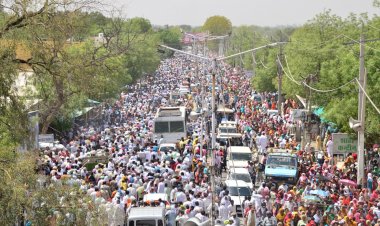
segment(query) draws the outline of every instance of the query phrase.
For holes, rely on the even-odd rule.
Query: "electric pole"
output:
[[[283,55],[283,46],[282,44],[278,47],[280,48],[280,52],[277,58],[277,62],[278,80],[278,100],[277,107],[279,115],[282,115],[282,79],[283,74],[282,76],[283,71],[282,70],[281,63]],[[282,33],[281,31],[280,38],[280,42],[283,42]]]
[[[366,98],[364,93],[362,89],[359,89],[359,94],[358,99],[359,97],[358,114],[358,120],[360,121],[361,125],[360,129],[358,131],[358,165],[357,178],[357,182],[358,186],[360,184],[364,186],[364,177],[365,179],[364,170],[364,153],[365,155],[364,145],[365,137],[364,139],[365,123],[365,108]],[[365,91],[366,87],[366,76],[364,56],[365,54],[364,42],[365,42],[364,34],[362,32],[360,39],[360,52],[359,61],[360,65],[359,72],[359,82],[361,86],[362,86]]]
[[[215,110],[216,112],[215,105],[215,88],[216,84],[217,63],[215,58],[213,61],[212,82],[212,97],[211,101],[212,107],[212,127],[211,132],[212,136],[211,145],[212,143],[211,158],[211,187],[212,199],[211,206],[212,204],[211,213],[211,226],[215,226],[215,214],[214,210],[215,206],[215,199],[214,195],[215,191],[215,157],[216,139],[216,135],[215,131],[216,123]]]
[[[252,62],[253,60],[252,67],[252,77],[255,77],[256,67],[256,62],[255,58],[256,54],[256,51],[253,51],[252,54]],[[255,33],[253,33],[253,47],[251,48],[254,48],[255,44],[254,40],[255,36]]]

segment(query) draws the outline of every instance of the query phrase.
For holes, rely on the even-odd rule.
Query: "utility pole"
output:
[[[253,60],[252,67],[252,77],[255,77],[256,73],[255,74],[256,70],[256,65],[257,67],[255,58],[256,56],[256,51],[253,51],[252,54],[252,62]],[[254,40],[255,36],[255,32],[253,35],[253,47],[251,48],[254,48],[255,44]]]
[[[283,55],[283,45],[281,44],[279,48],[280,48],[280,52],[278,57],[277,58],[277,62],[278,80],[278,100],[277,107],[279,115],[282,115],[282,75],[283,71],[282,70],[281,63]],[[283,42],[282,34],[281,32],[280,41],[281,42]]]
[[[219,55],[218,53],[219,57],[220,57],[224,55],[224,38],[221,38],[219,41]]]
[[[210,169],[211,194],[212,202],[211,214],[210,218],[211,222],[211,226],[215,225],[215,180],[215,158],[216,138],[215,127],[216,129],[215,102],[215,90],[216,84],[217,62],[221,61],[239,56],[243,54],[250,53],[258,50],[283,44],[285,44],[281,42],[277,42],[258,47],[238,53],[233,54],[228,56],[220,56],[217,58],[211,59],[204,56],[200,56],[180,50],[164,45],[159,45],[162,47],[170,50],[197,58],[209,61],[212,61],[213,66],[212,79],[212,97],[211,102],[212,106],[211,133],[212,137],[211,144],[212,145],[211,152],[211,164],[209,165]],[[219,38],[221,37],[216,37]]]
[[[213,62],[212,83],[212,97],[211,101],[212,107],[212,123],[211,121],[212,126],[211,133],[212,137],[211,158],[211,191],[212,195],[211,222],[211,226],[215,225],[215,215],[214,211],[215,205],[215,199],[214,195],[215,191],[215,158],[216,138],[215,129],[216,125],[215,108],[215,98],[216,74],[217,72],[216,67],[217,69],[216,59],[214,59]]]
[[[359,94],[358,99],[359,97],[358,114],[358,120],[360,121],[361,125],[360,129],[358,131],[358,165],[357,178],[357,182],[358,186],[360,184],[364,186],[364,177],[365,179],[364,170],[364,153],[365,155],[364,145],[365,137],[364,139],[365,123],[365,110],[366,98],[364,93],[362,89],[359,89]],[[359,72],[359,82],[361,86],[362,86],[365,91],[366,87],[366,76],[364,56],[365,54],[364,42],[365,42],[364,34],[362,32],[360,39],[360,52],[359,61],[360,65]]]

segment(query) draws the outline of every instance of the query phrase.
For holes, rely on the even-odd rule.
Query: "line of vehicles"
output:
[[[227,179],[223,182],[229,192],[229,195],[234,202],[234,211],[238,216],[242,216],[244,211],[243,207],[243,203],[246,197],[251,198],[255,185],[252,179],[252,175],[248,168],[248,162],[258,162],[258,155],[249,147],[243,145],[242,134],[239,130],[237,121],[234,121],[234,111],[224,106],[218,106],[217,113],[222,119],[217,128],[217,141],[222,149],[223,147],[225,151]],[[175,107],[163,107],[159,108],[154,119],[154,135],[157,140],[162,138],[164,142],[160,144],[159,150],[169,149],[173,151],[178,151],[178,142],[181,137],[187,137],[188,133],[187,122],[188,112],[185,106],[181,106],[182,103],[179,100],[187,95],[191,95],[191,86],[184,81],[180,88],[169,94],[169,105]],[[264,179],[271,180],[278,182],[283,181],[287,183],[296,183],[298,176],[298,165],[297,156],[285,150],[273,149],[268,152],[264,171],[263,171]],[[131,226],[145,225],[150,226],[161,226],[166,225],[165,211],[165,207],[139,207],[131,209],[126,225]],[[189,219],[185,222],[178,222],[178,224],[187,226],[196,225],[206,225],[207,222],[202,224],[194,219]],[[168,201],[166,197],[151,197],[147,194],[145,199]],[[276,111],[268,110],[270,114],[279,114]],[[255,97],[259,102],[260,96]]]

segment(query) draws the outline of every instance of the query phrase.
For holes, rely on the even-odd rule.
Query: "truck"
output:
[[[164,143],[177,143],[182,137],[186,137],[187,130],[186,129],[186,108],[182,106],[180,107],[163,107],[159,108],[154,119],[154,135],[157,140],[163,137]]]
[[[266,161],[264,173],[266,180],[272,180],[275,182],[280,182],[282,181],[287,183],[296,184],[298,179],[298,159],[297,155],[292,153],[288,150],[282,149],[276,149],[269,153]]]
[[[166,225],[165,212],[165,207],[134,207],[136,208],[131,208],[127,221],[127,226],[138,226],[142,225],[147,226],[162,226]]]

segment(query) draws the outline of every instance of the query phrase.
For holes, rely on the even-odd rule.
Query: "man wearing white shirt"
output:
[[[181,190],[179,190],[176,195],[176,201],[177,203],[182,202],[183,204],[186,200],[186,196],[185,193]]]
[[[259,153],[261,153],[262,154],[266,152],[266,149],[268,145],[268,139],[264,132],[263,131],[260,137],[258,137],[258,142],[259,148],[260,146]]]
[[[157,188],[157,193],[164,193],[165,185],[164,181],[162,180],[158,183]]]

